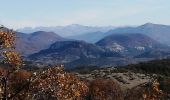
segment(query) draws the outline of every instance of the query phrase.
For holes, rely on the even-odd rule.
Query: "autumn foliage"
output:
[[[63,66],[58,66],[60,67],[53,67],[39,73],[38,72],[33,74],[36,76],[31,79],[32,81],[29,87],[29,91],[27,92],[29,97],[28,98],[32,100],[85,100],[86,94],[87,94],[89,90],[85,83],[81,81],[75,76],[69,73],[65,72]]]
[[[159,80],[154,80],[151,84],[150,88],[148,90],[148,87],[146,88],[143,95],[143,99],[146,100],[158,100],[163,99],[165,95],[162,90],[161,91],[159,85],[160,85],[158,81]]]
[[[14,47],[15,41],[15,32],[4,27],[0,27],[0,44],[1,48],[10,48]]]

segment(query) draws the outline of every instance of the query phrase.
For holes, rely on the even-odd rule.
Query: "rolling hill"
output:
[[[44,60],[47,63],[53,63],[51,64],[62,63],[67,63],[78,60],[89,59],[96,59],[104,57],[121,57],[121,55],[115,52],[109,52],[106,50],[100,47],[93,44],[88,43],[81,41],[58,41],[51,45],[48,49],[42,50],[41,51],[30,56],[29,57],[31,60],[43,62]]]
[[[49,32],[39,31],[37,32],[33,32],[35,33],[28,34],[17,32],[16,36],[17,34],[16,49],[20,52],[25,56],[27,56],[27,55],[35,53],[40,51],[40,50],[48,48],[51,44],[57,41],[62,41],[67,40],[63,38],[56,34],[52,32]]]
[[[168,47],[160,43],[145,35],[136,33],[137,34],[131,34],[125,33],[127,34],[113,34],[106,37],[96,43],[96,45],[101,46],[110,50],[111,51],[119,52],[120,53],[127,56],[133,56],[138,55],[142,53],[154,50],[165,49],[169,48]]]

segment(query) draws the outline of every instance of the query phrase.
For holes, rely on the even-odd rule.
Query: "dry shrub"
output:
[[[34,72],[34,73],[26,71],[27,70],[19,70],[14,72],[10,74],[8,83],[8,93],[11,100],[86,100],[86,97],[89,91],[89,89],[86,82],[81,81],[74,75],[70,73],[65,72],[63,66],[59,66],[61,67],[56,67],[50,68],[46,70],[38,72]],[[0,68],[0,75],[4,75],[6,72],[6,70],[2,68]],[[1,89],[0,91],[1,93]]]
[[[85,83],[81,81],[75,76],[69,73],[67,73],[65,72],[63,67],[62,66],[60,67],[56,67],[50,68],[46,70],[39,73],[34,73],[35,77],[32,78],[29,87],[28,91],[23,91],[23,93],[21,93],[19,97],[21,98],[21,96],[23,100],[85,100],[86,96],[88,92],[88,88]]]
[[[91,91],[90,89],[91,93],[91,99],[94,100],[123,100],[123,94],[121,90],[119,85],[114,81],[110,79],[98,79],[94,80],[91,84]]]

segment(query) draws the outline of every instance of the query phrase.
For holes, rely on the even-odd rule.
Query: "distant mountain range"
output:
[[[109,66],[124,65],[141,61],[146,61],[154,59],[161,59],[165,58],[170,57],[170,39],[169,41],[170,36],[169,31],[170,33],[170,26],[166,25],[163,25],[148,23],[140,26],[134,27],[122,27],[118,28],[110,27],[92,27],[77,25],[77,24],[66,26],[54,28],[58,32],[46,32],[47,31],[56,31],[51,29],[47,27],[42,30],[44,31],[37,31],[29,34],[17,32],[18,39],[16,45],[17,49],[28,59],[33,61],[51,64],[64,64],[68,67],[73,66],[93,65],[104,66]],[[39,30],[42,28],[34,28]],[[30,29],[30,32],[35,30]],[[25,31],[24,29],[19,31]],[[47,29],[46,31],[43,30]]]
[[[73,36],[83,34],[95,32],[99,31],[102,32],[106,32],[110,30],[116,28],[112,26],[103,27],[99,27],[95,26],[97,27],[85,26],[77,24],[73,24],[71,25],[64,26],[48,27],[34,27],[36,28],[27,27],[16,30],[16,31],[26,33],[32,33],[38,31],[53,32],[54,32],[59,35],[63,37]]]
[[[147,35],[153,39],[159,41],[161,43],[165,44],[170,45],[170,26],[168,25],[162,25],[158,24],[146,23],[146,24],[136,27],[129,27],[117,28],[113,30],[112,30],[108,32],[112,34],[115,33],[139,33]]]
[[[122,33],[126,34],[127,33],[139,33],[144,34],[159,42],[170,46],[170,26],[168,25],[154,24],[150,23],[146,23],[146,24],[140,26],[134,27],[128,27],[130,26],[124,27],[119,27],[111,30],[107,32],[93,32],[85,34],[78,35],[69,37],[69,38],[73,39],[77,39],[86,41],[87,42],[94,43],[107,36],[113,34]]]
[[[95,44],[87,43],[83,41],[58,41],[51,45],[48,49],[42,50],[39,52],[29,56],[29,59],[38,62],[44,62],[48,64],[64,64],[68,67],[72,66],[72,67],[84,65],[89,65],[108,66],[125,65],[130,63],[134,63],[142,60],[137,59],[139,58],[144,58],[143,61],[147,60],[148,59],[160,59],[160,57],[167,57],[165,53],[169,54],[170,52],[170,48],[167,46],[162,44],[143,34],[139,34],[135,33],[137,34],[113,34],[106,37],[99,41]],[[146,54],[148,52],[156,51],[156,50],[161,52],[158,56],[157,54],[150,56],[149,57],[150,53],[149,54],[142,57],[142,55]],[[167,50],[166,52],[162,52],[161,50]]]
[[[40,31],[53,32],[63,37],[71,39],[79,40],[83,40],[87,42],[94,43],[98,41],[106,36],[117,33],[125,33],[123,34],[130,33],[139,33],[147,35],[153,39],[156,40],[161,43],[165,44],[170,45],[170,25],[165,25],[149,23],[147,23],[142,25],[134,27],[126,26],[128,27],[115,27],[111,26],[105,27],[94,27],[86,26],[75,24],[70,25],[66,26],[47,27],[40,27],[30,28],[28,27],[16,30],[19,32],[28,33],[37,32],[35,31]]]

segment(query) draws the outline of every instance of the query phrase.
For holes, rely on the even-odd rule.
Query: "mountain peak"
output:
[[[150,22],[149,22],[142,25],[143,26],[151,26],[156,25]]]

